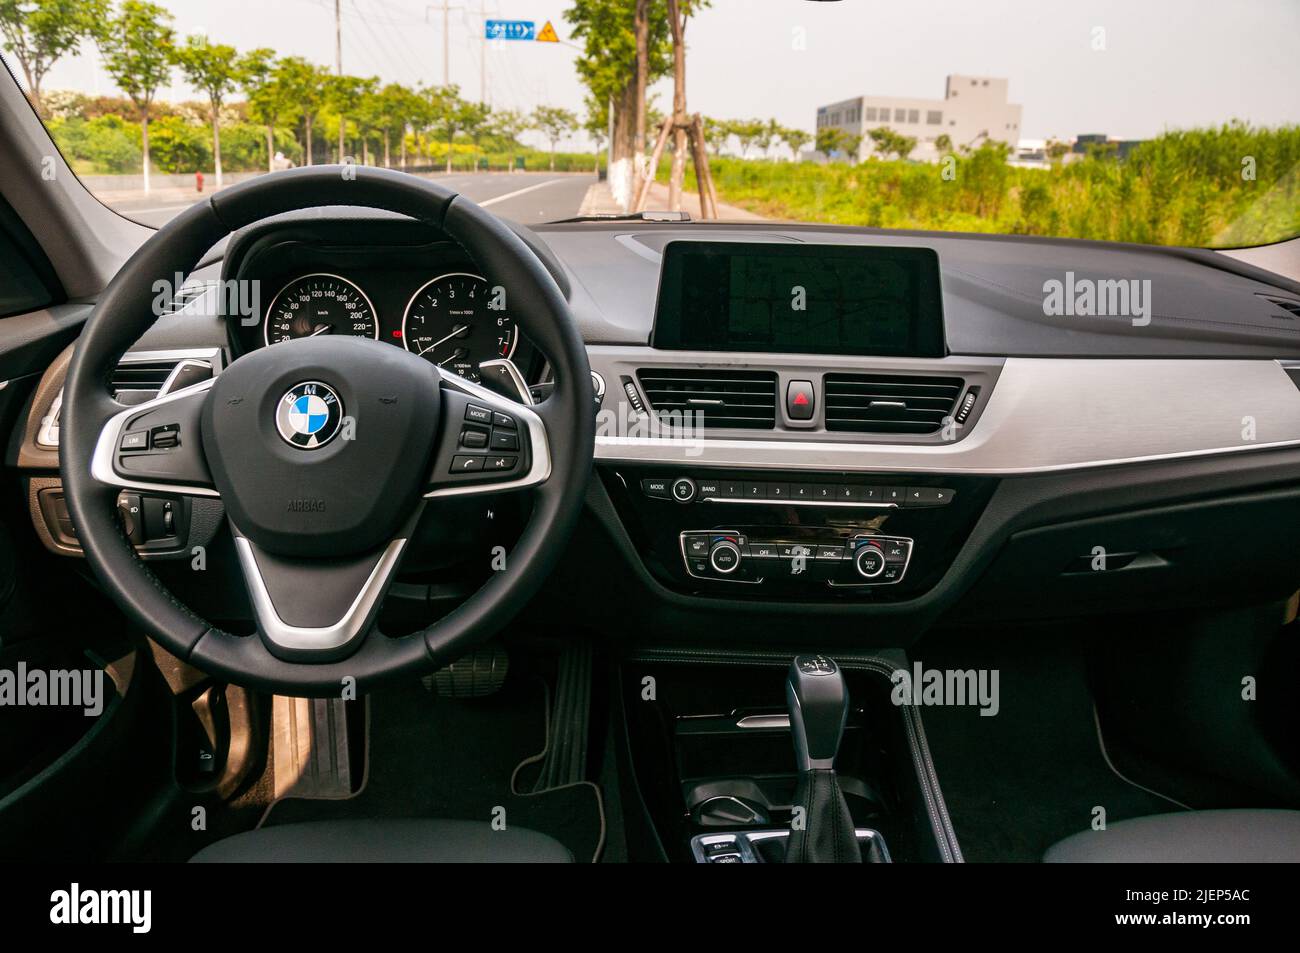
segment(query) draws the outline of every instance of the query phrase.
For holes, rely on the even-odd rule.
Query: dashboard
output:
[[[1213,253],[1036,239],[885,232],[819,226],[588,224],[543,226],[521,235],[557,279],[588,348],[599,419],[585,524],[539,600],[568,624],[576,613],[618,611],[633,639],[726,641],[744,619],[744,638],[773,638],[815,619],[878,620],[880,626],[827,627],[858,644],[903,645],[943,618],[969,620],[1233,602],[1293,592],[1300,572],[1292,531],[1300,518],[1300,284]],[[515,369],[530,399],[544,395],[550,373],[544,355],[513,325],[508,291],[431,225],[353,210],[319,210],[268,220],[232,236],[189,280],[260,288],[258,307],[218,316],[192,300],[158,322],[125,358],[119,377],[163,380],[185,361],[219,368],[251,351],[310,334],[352,334],[378,339],[477,380],[502,362]],[[1080,279],[1120,275],[1150,282],[1155,308],[1146,325],[1115,315],[1050,316],[1043,309],[1043,285],[1068,273]],[[428,558],[415,543],[392,601],[424,612],[445,583],[422,571],[485,549],[517,514],[503,498],[478,515],[478,528],[448,546],[443,528],[423,530]],[[145,531],[143,557],[165,561],[212,534],[220,519],[201,501],[175,500],[173,519],[192,528],[157,542]],[[57,424],[57,393],[63,363],[52,367],[33,404],[20,465],[50,470],[51,454],[35,438]],[[32,517],[65,556],[77,552],[50,477],[37,474],[30,485]],[[797,285],[807,286],[807,332],[796,340],[775,319]],[[1231,591],[1222,585],[1224,545],[1238,564]],[[820,269],[808,282],[793,281],[806,262]],[[680,411],[693,412],[696,426],[683,429]],[[163,504],[140,500],[146,518]],[[1110,560],[1095,572],[1098,547]]]

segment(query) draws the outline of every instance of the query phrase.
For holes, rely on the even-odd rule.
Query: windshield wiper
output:
[[[689,214],[684,211],[649,210],[640,212],[624,213],[602,213],[577,216],[555,221],[549,224],[558,224],[599,221],[631,221],[664,222],[678,223],[691,221]]]

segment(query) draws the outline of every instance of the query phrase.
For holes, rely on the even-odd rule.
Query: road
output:
[[[543,223],[576,215],[588,188],[596,181],[592,175],[533,172],[507,173],[506,172],[435,174],[428,177],[472,199],[498,215],[525,224]],[[129,195],[115,196],[113,192],[104,192],[99,197],[113,208],[135,221],[157,228],[195,202],[211,194],[185,193],[170,189],[153,196]]]

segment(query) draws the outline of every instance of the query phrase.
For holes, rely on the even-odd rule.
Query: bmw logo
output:
[[[342,404],[336,392],[326,384],[316,381],[297,384],[283,395],[276,408],[276,426],[282,438],[291,445],[303,449],[316,449],[326,444],[336,436],[340,429],[343,416]]]

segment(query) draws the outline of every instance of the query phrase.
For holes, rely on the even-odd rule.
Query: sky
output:
[[[1122,138],[1147,138],[1167,128],[1216,125],[1236,117],[1264,126],[1300,122],[1300,0],[1103,0],[939,0],[810,2],[806,0],[715,0],[688,25],[688,108],[716,118],[775,118],[784,125],[813,129],[816,106],[859,95],[941,98],[948,73],[1009,78],[1011,101],[1023,105],[1022,134],[1028,138],[1068,138],[1087,131]],[[582,111],[583,91],[574,71],[575,48],[534,42],[480,43],[483,16],[553,22],[562,41],[570,38],[562,16],[568,0],[453,0],[450,14],[451,80],[476,99],[485,58],[489,103],[527,111],[543,103]],[[341,0],[344,71],[409,84],[443,82],[442,8],[420,0]],[[334,0],[158,0],[172,12],[179,34],[201,33],[241,49],[268,45],[282,55],[301,55],[333,68],[335,55]],[[58,62],[45,81],[45,88],[114,93],[91,48],[81,55]],[[661,111],[671,103],[671,81],[653,87]],[[162,98],[199,98],[179,81]]]

